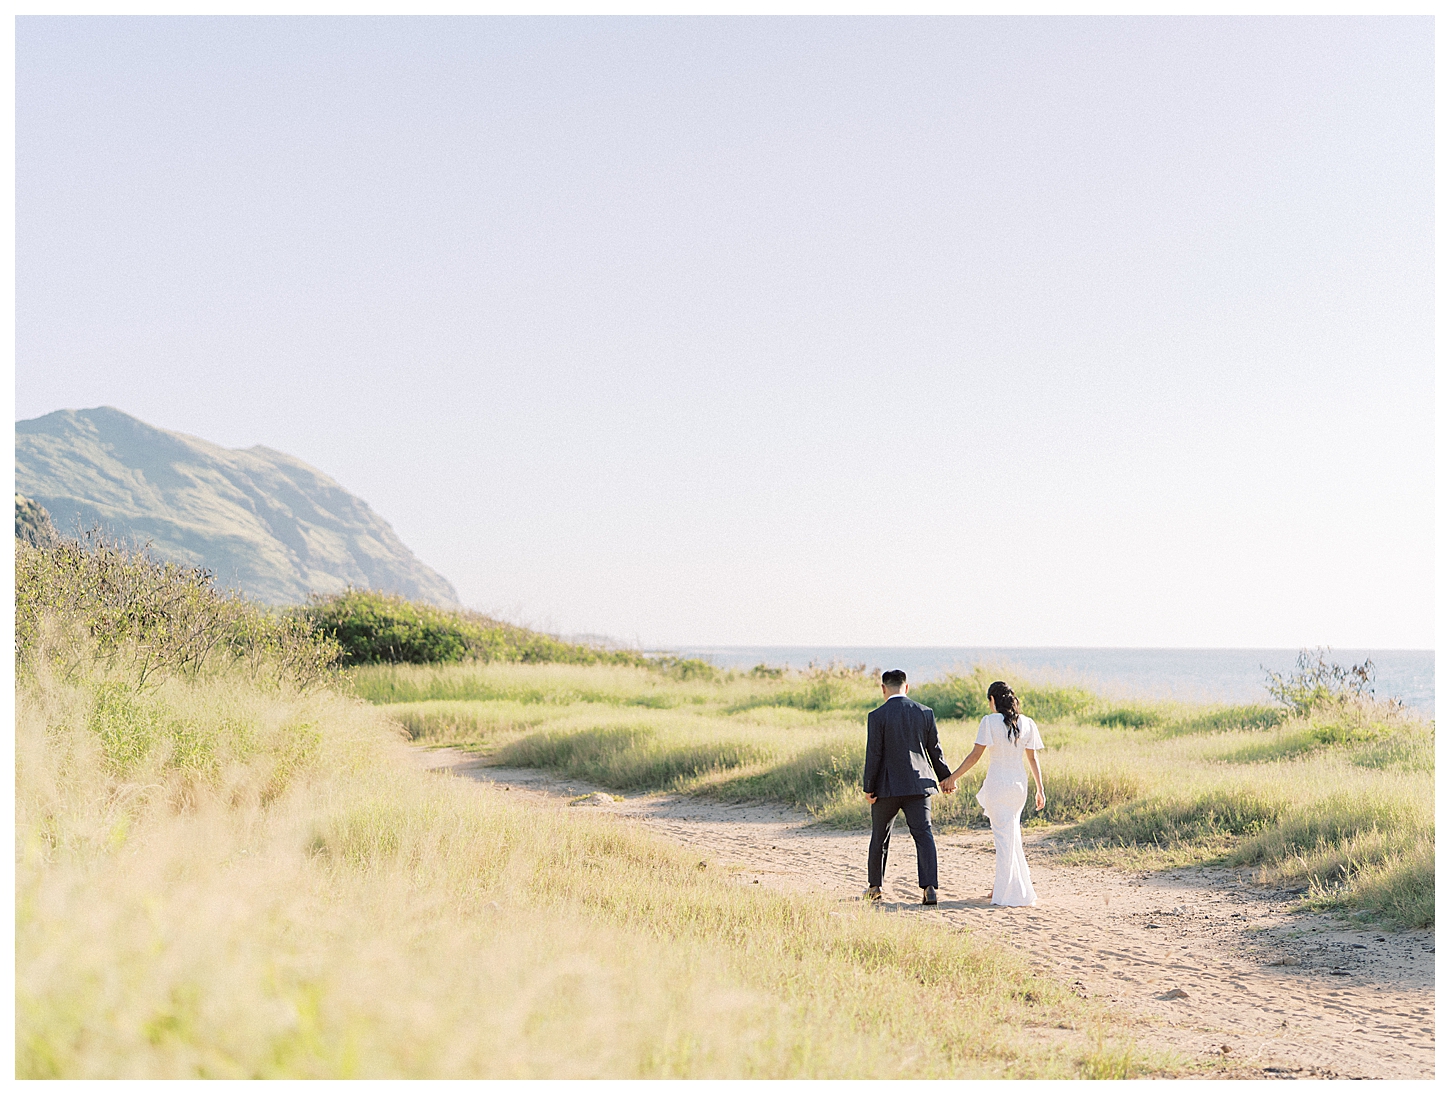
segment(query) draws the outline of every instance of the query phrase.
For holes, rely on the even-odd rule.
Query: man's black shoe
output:
[[[926,906],[934,906],[938,903],[936,887],[926,887],[923,891],[923,895],[922,904]]]
[[[869,902],[880,902],[882,899],[882,892],[880,887],[868,887],[861,895],[863,900]]]

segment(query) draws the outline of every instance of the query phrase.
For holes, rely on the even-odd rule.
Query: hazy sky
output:
[[[657,643],[1424,647],[1433,646],[1433,27],[1431,19],[967,19],[21,19],[17,30],[17,418],[103,404],[233,447],[262,443],[312,462],[366,500],[472,604],[551,628]]]

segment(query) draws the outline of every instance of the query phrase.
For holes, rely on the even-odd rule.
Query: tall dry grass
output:
[[[1113,1034],[1107,1016],[1010,956],[912,916],[879,914],[821,899],[765,893],[615,819],[524,808],[489,789],[418,771],[404,755],[401,732],[382,710],[331,692],[262,685],[239,673],[166,680],[145,692],[101,672],[63,678],[41,668],[17,687],[17,1074],[23,1077],[832,1077],[1079,1076],[1134,1073],[1144,1060]]]

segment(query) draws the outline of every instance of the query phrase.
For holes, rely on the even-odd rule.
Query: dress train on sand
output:
[[[987,747],[988,773],[976,798],[991,822],[995,848],[995,877],[992,904],[1004,906],[1034,906],[1037,901],[1023,847],[1021,827],[1021,815],[1028,796],[1028,778],[1025,761],[1025,751],[1042,749],[1041,737],[1034,721],[1026,716],[1018,716],[1019,732],[1015,740],[1009,733],[1002,715],[994,713],[982,718],[975,744]]]
[[[1026,782],[1012,783],[998,782],[994,787],[989,777],[976,797],[991,822],[995,851],[995,875],[992,904],[1004,906],[1034,906],[1037,901],[1023,847],[1020,818],[1027,799],[1028,788]]]

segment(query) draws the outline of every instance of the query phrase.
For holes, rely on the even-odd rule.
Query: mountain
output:
[[[457,593],[447,580],[417,559],[382,518],[326,475],[295,458],[268,448],[226,449],[195,437],[156,428],[109,406],[85,410],[64,410],[16,423],[16,491],[44,507],[61,533],[69,534],[98,525],[114,537],[150,543],[154,555],[212,569],[218,583],[272,604],[299,603],[310,593],[332,593],[349,586],[387,591],[442,605],[456,605]]]

